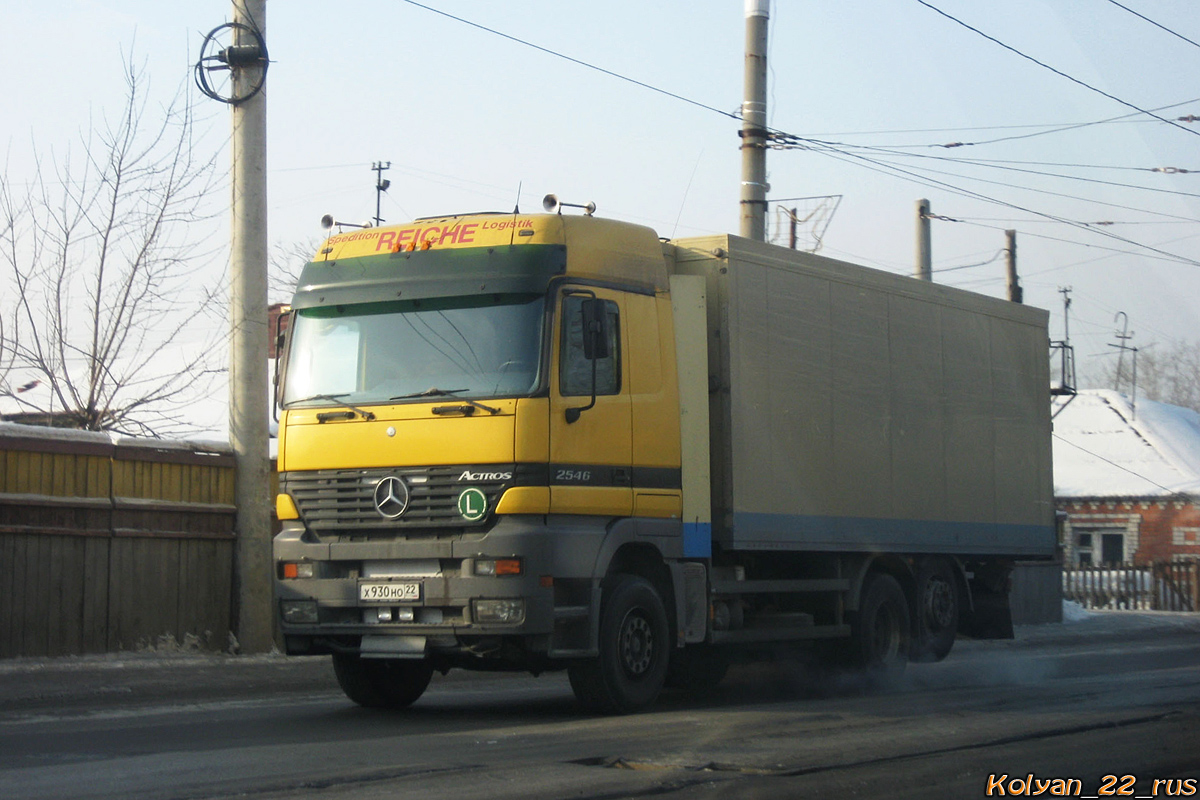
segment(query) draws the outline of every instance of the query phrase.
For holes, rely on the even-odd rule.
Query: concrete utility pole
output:
[[[930,202],[926,199],[919,199],[916,203],[917,218],[916,223],[916,254],[914,272],[914,277],[923,280],[932,281],[931,231],[930,220]]]
[[[244,652],[268,652],[273,644],[270,489],[269,482],[267,280],[266,149],[266,91],[259,91],[247,100],[231,104],[232,124],[231,329],[229,383],[230,393],[230,440],[237,464],[236,495],[236,632]],[[265,0],[233,0],[233,21],[265,35]],[[254,71],[261,67],[232,69],[233,96],[245,96],[261,76]],[[256,44],[252,36],[241,28],[235,30],[235,46]]]
[[[1017,271],[1016,250],[1016,230],[1006,230],[1006,253],[1007,295],[1010,302],[1023,303],[1023,290],[1019,284]]]
[[[743,126],[741,131],[742,175],[740,199],[741,209],[740,236],[759,241],[765,241],[766,215],[766,194],[769,188],[766,179],[767,112],[766,91],[769,0],[745,0],[746,35],[744,77],[744,101],[742,107]]]

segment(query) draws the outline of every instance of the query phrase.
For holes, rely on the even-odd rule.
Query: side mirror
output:
[[[289,349],[291,324],[295,313],[294,309],[288,309],[280,312],[275,321],[275,329],[274,353],[275,357],[273,378],[274,392],[272,414],[273,418],[278,422],[278,411],[281,406],[286,378],[286,362]]]
[[[581,309],[583,320],[583,346],[585,358],[592,361],[599,360],[609,357],[609,341],[608,318],[605,301],[595,298],[586,298],[581,303]]]
[[[566,408],[565,413],[566,420],[569,424],[578,421],[583,411],[589,410],[595,406],[597,395],[597,361],[610,357],[608,312],[605,300],[589,297],[580,301],[580,308],[582,320],[582,338],[583,352],[585,359],[591,362],[591,398],[589,404],[585,406]]]

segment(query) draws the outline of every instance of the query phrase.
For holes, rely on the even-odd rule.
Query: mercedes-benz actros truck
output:
[[[650,706],[665,685],[703,689],[719,681],[731,659],[807,645],[877,675],[946,656],[957,636],[1012,637],[1008,595],[1013,562],[1054,556],[1047,312],[956,289],[728,235],[666,241],[647,228],[589,214],[471,214],[337,233],[326,240],[298,279],[279,374],[279,533],[274,541],[276,599],[283,639],[289,654],[330,654],[342,689],[364,707],[401,707],[416,701],[438,670],[567,670],[575,695],[589,709],[625,713]]]

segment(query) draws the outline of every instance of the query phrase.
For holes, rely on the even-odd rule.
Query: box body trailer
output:
[[[288,653],[330,653],[345,693],[363,705],[403,706],[418,699],[436,669],[568,670],[575,693],[588,708],[621,712],[647,707],[665,685],[701,691],[719,681],[730,661],[820,643],[822,651],[878,675],[895,672],[907,661],[945,658],[957,635],[1011,636],[1007,591],[1013,561],[1054,555],[1046,311],[732,236],[662,241],[648,228],[585,216],[512,214],[450,217],[332,236],[300,276],[280,376],[280,533],[275,542],[276,595]]]

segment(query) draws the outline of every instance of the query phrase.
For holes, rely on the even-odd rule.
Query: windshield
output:
[[[525,396],[537,388],[544,302],[542,295],[489,295],[479,296],[299,309],[294,319],[283,404],[375,404],[414,398],[475,398]]]

